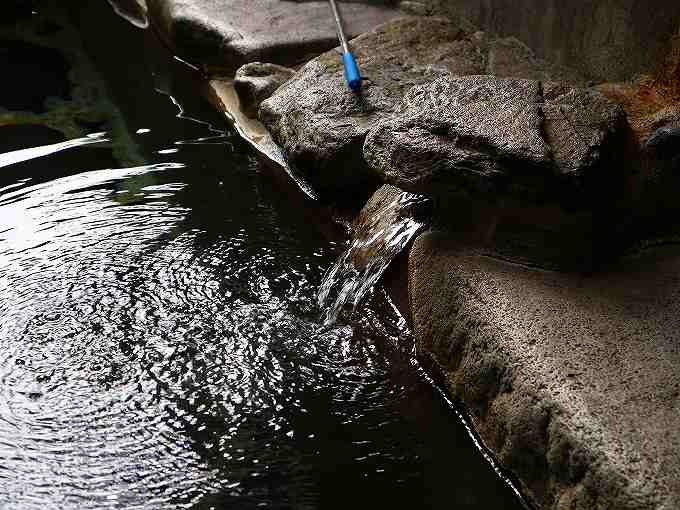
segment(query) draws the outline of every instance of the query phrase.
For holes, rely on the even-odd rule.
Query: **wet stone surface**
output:
[[[485,441],[505,466],[517,473],[526,492],[537,508],[590,510],[599,507],[631,510],[675,508],[680,504],[680,438],[671,432],[680,428],[680,351],[677,338],[680,255],[677,245],[647,249],[609,266],[606,271],[588,275],[537,270],[485,256],[477,247],[442,231],[431,231],[417,238],[409,259],[409,285],[418,353],[434,373],[438,373],[453,395],[461,399],[472,414]]]
[[[346,309],[356,310],[360,303],[379,281],[394,259],[404,251],[416,235],[427,228],[427,219],[431,203],[426,197],[408,193],[389,185],[384,185],[375,192],[352,223],[350,244],[347,249],[327,271],[319,288],[318,299],[320,307],[325,310],[324,323],[331,324],[338,320],[341,312]]]

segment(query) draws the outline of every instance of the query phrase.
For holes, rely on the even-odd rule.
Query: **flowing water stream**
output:
[[[342,243],[312,204],[279,182],[195,92],[182,95],[183,82],[158,73],[156,63],[145,60],[150,42],[115,17],[95,29],[121,42],[104,70],[135,142],[147,163],[130,167],[116,164],[103,134],[58,149],[28,131],[10,141],[0,133],[0,190],[0,509],[251,509],[411,508],[416,509],[521,509],[520,501],[480,452],[457,413],[424,376],[413,359],[413,338],[383,292],[376,290],[359,312],[326,328],[315,298],[323,276],[342,252]],[[415,226],[408,224],[395,233],[400,240]]]
[[[392,193],[385,193],[380,201],[374,197],[369,205],[363,209],[359,221],[354,224],[352,240],[349,246],[326,273],[320,286],[317,298],[319,306],[324,311],[324,325],[334,324],[342,311],[349,308],[354,311],[370,290],[371,291],[394,259],[424,226],[423,222],[411,214],[414,209],[427,203],[426,197],[400,191],[394,188]]]

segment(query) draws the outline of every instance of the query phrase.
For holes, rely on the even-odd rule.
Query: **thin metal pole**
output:
[[[343,55],[342,57],[345,70],[345,76],[348,87],[355,93],[359,93],[362,86],[362,79],[360,71],[355,58],[351,52],[344,32],[342,20],[335,0],[329,0],[332,12],[336,25],[338,37],[342,47]]]
[[[346,37],[344,31],[341,17],[335,0],[329,0],[334,18],[335,20],[337,33],[342,47],[343,53],[350,53],[350,51]]]

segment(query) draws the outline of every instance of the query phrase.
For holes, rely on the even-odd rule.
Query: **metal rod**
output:
[[[359,93],[362,86],[362,77],[356,60],[354,56],[351,52],[344,31],[341,17],[335,0],[329,0],[333,16],[336,24],[337,32],[342,48],[343,54],[342,58],[345,70],[345,77],[348,87],[355,93]]]
[[[334,18],[335,20],[337,33],[342,47],[343,53],[350,53],[350,51],[346,37],[344,31],[341,17],[335,0],[329,0]]]

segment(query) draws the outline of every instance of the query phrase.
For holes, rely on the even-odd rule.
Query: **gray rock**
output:
[[[539,82],[520,79],[500,79],[490,76],[470,76],[459,78],[442,78],[430,84],[413,88],[405,99],[406,112],[382,123],[370,130],[364,146],[365,159],[386,181],[406,190],[431,195],[457,194],[461,192],[486,193],[495,190],[512,171],[524,171],[528,168],[547,168],[550,162],[550,148],[541,135],[542,116],[540,106],[541,93]]]
[[[239,98],[242,110],[251,118],[256,117],[260,103],[269,97],[284,83],[294,75],[294,70],[286,67],[269,63],[253,62],[243,66],[237,70],[234,81],[234,86]]]
[[[312,56],[337,46],[337,36],[327,1],[292,2],[279,0],[147,0],[151,22],[164,40],[181,57],[204,69],[211,74],[231,75],[237,68],[249,62],[264,61],[287,65],[299,63]],[[342,3],[341,7],[348,36],[353,37],[398,15],[397,9],[377,0],[373,1],[364,0],[360,3],[356,2]]]
[[[352,41],[352,48],[363,74],[367,79],[361,93],[357,95],[349,91],[345,83],[341,55],[335,51],[325,53],[307,64],[269,99],[263,102],[260,111],[260,118],[270,130],[276,141],[284,148],[290,160],[310,181],[318,190],[340,189],[365,184],[373,178],[363,159],[362,148],[365,135],[376,122],[400,111],[402,96],[415,84],[422,83],[451,71],[462,73],[478,71],[483,64],[473,45],[459,27],[444,19],[408,17],[388,23]]]
[[[503,466],[512,472],[536,508],[563,510],[615,509],[620,510],[667,510],[680,508],[680,419],[680,300],[680,252],[676,246],[640,254],[601,274],[588,277],[534,270],[490,258],[439,232],[422,234],[415,242],[409,261],[409,294],[418,356],[454,397],[465,404],[482,439]]]
[[[510,192],[540,196],[543,201],[553,178],[580,180],[595,172],[614,166],[626,141],[625,111],[594,91],[551,85],[544,90],[540,81],[488,76],[469,76],[460,78],[446,77],[429,84],[412,88],[405,100],[406,108],[402,113],[380,123],[369,131],[364,147],[365,160],[387,182],[406,190],[431,196],[467,195],[490,198],[489,193]],[[619,171],[619,182],[624,178]]]
[[[516,36],[530,47],[542,58],[563,65],[575,68],[584,74],[599,80],[614,81],[626,81],[637,75],[655,71],[665,56],[670,42],[680,23],[680,3],[675,0],[649,0],[645,2],[622,0],[607,2],[594,2],[590,0],[420,0],[433,13],[457,19],[465,18],[483,30],[503,37]]]
[[[369,131],[364,144],[364,158],[381,179],[402,189],[436,198],[435,222],[450,229],[467,232],[470,241],[484,247],[491,254],[521,263],[548,268],[591,270],[621,249],[622,239],[616,239],[618,212],[623,206],[628,168],[621,164],[628,139],[625,112],[597,92],[531,80],[480,75],[456,78],[446,77],[427,85],[413,87],[405,99],[406,108],[403,112],[379,123]]]
[[[345,85],[341,57],[337,52],[331,51],[311,61],[293,78],[261,106],[260,117],[295,164],[318,188],[337,189],[360,185],[373,179],[360,153],[367,131],[379,122],[399,114],[403,108],[402,99],[413,86],[429,83],[443,76],[485,74],[488,68],[489,50],[495,43],[484,35],[445,19],[430,17],[406,17],[386,24],[352,41],[352,46],[363,74],[367,78],[361,95],[352,94]],[[524,46],[518,59],[525,66],[515,71],[538,74],[543,64],[537,59],[530,61],[538,67],[528,69]],[[514,72],[512,66],[499,67],[499,72]]]
[[[545,104],[541,107],[545,118],[543,126],[544,136],[550,145],[556,169],[560,175],[583,178],[589,172],[615,170],[609,174],[621,178],[625,175],[621,168],[617,168],[621,154],[628,143],[627,137],[628,129],[625,112],[621,106],[615,104],[596,91],[584,89],[573,89],[551,95],[546,86],[544,93]]]

